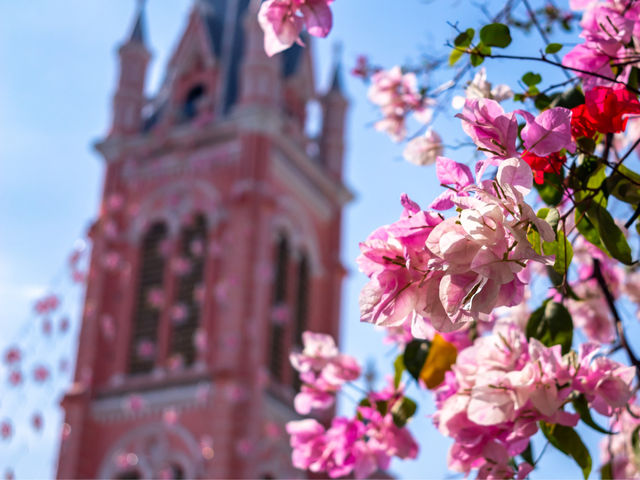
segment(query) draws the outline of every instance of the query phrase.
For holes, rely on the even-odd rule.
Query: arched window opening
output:
[[[203,215],[198,215],[193,224],[184,228],[181,233],[180,258],[181,262],[185,264],[185,269],[177,280],[177,288],[174,302],[170,310],[172,329],[170,351],[172,357],[179,359],[184,366],[192,365],[197,358],[195,339],[196,332],[200,324],[202,305],[202,298],[201,291],[203,283],[205,265],[207,240],[206,221]]]
[[[280,235],[276,248],[274,279],[274,284],[272,307],[280,307],[284,305],[286,301],[287,291],[287,274],[289,262],[289,245],[286,236]],[[270,335],[269,362],[269,369],[273,378],[278,381],[282,381],[283,372],[282,369],[282,362],[284,353],[284,327],[281,322],[272,321]]]
[[[186,121],[194,119],[198,114],[198,109],[200,101],[204,96],[206,92],[205,88],[202,84],[198,84],[190,89],[187,94],[184,101],[182,111],[182,119]]]
[[[144,237],[141,248],[134,321],[129,350],[129,373],[135,374],[151,372],[155,363],[155,348],[159,319],[161,314],[162,300],[164,289],[164,281],[165,259],[162,247],[167,235],[167,229],[165,223],[155,223],[148,231]]]
[[[297,274],[297,283],[296,302],[293,329],[293,345],[294,349],[301,350],[303,346],[302,335],[308,328],[309,296],[309,263],[306,254],[302,254],[298,267]],[[299,391],[301,385],[299,375],[294,370],[293,379],[293,386],[295,391]]]
[[[173,463],[175,464],[171,464],[170,469],[170,478],[174,480],[181,480],[185,478],[183,469],[180,465]]]
[[[129,469],[131,470],[126,470],[118,473],[114,478],[117,480],[135,480],[140,479],[142,478],[140,472],[136,469]]]

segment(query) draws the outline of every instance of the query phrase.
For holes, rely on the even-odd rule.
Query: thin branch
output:
[[[626,225],[624,225],[626,229],[630,228],[630,227],[633,223],[640,215],[640,203],[633,214],[625,224]]]
[[[462,49],[454,47],[463,52],[469,54],[474,54],[484,58],[521,60],[541,62],[558,67],[562,69],[606,80],[613,83],[623,85],[630,91],[640,95],[640,90],[630,87],[626,82],[590,71],[578,68],[567,66],[543,56],[538,57],[514,55],[498,54],[488,54],[480,52],[476,50]]]
[[[621,345],[625,350],[630,361],[636,369],[636,376],[640,382],[640,360],[636,357],[629,344],[623,327],[621,318],[615,305],[615,300],[611,292],[608,287],[601,270],[601,265],[598,259],[593,259],[594,271],[594,276],[606,300],[610,310],[614,318],[614,324]]]
[[[548,46],[550,42],[546,33],[538,21],[536,13],[533,10],[528,0],[522,0],[525,6],[534,25],[538,31],[540,35],[546,46]],[[553,54],[554,61],[561,63],[561,59],[557,54]],[[565,69],[563,71],[566,77],[571,81],[571,76]]]

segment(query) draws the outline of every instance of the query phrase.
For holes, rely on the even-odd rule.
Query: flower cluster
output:
[[[632,396],[631,385],[635,372],[633,367],[627,367],[605,357],[595,357],[599,350],[593,345],[584,345],[578,354],[561,355],[560,346],[546,347],[534,338],[528,340],[520,330],[511,326],[496,327],[494,334],[477,339],[473,346],[460,352],[456,363],[447,374],[444,383],[436,392],[437,401],[434,421],[441,433],[454,439],[449,456],[449,469],[467,473],[472,469],[480,468],[479,477],[486,478],[492,470],[492,478],[506,478],[514,474],[508,462],[509,458],[522,453],[529,443],[530,437],[538,431],[538,422],[575,427],[579,419],[579,415],[564,411],[563,406],[577,395],[583,395],[589,405],[601,414],[610,416],[624,407]]]
[[[461,189],[461,194],[439,201],[440,206],[449,202],[459,207],[459,214],[446,219],[434,213],[421,211],[415,203],[404,197],[405,210],[399,222],[377,229],[361,246],[360,269],[372,279],[363,289],[360,299],[362,320],[384,326],[395,326],[411,321],[414,336],[426,338],[420,331],[425,322],[430,322],[438,331],[453,331],[473,320],[487,320],[493,309],[503,305],[512,306],[521,302],[524,283],[518,276],[529,260],[548,261],[536,253],[527,239],[527,231],[531,228],[537,230],[543,240],[552,241],[555,237],[550,225],[536,216],[523,199],[533,183],[531,170],[521,159],[513,158],[501,162],[495,182],[485,182],[481,185],[468,185]],[[448,159],[439,159],[448,169],[442,168],[442,183],[469,184],[470,171]]]
[[[402,458],[416,458],[418,447],[410,433],[404,426],[409,415],[402,415],[402,409],[407,401],[400,386],[392,385],[380,392],[371,392],[361,403],[354,418],[339,417],[334,419],[328,429],[313,418],[289,422],[286,427],[293,450],[292,456],[293,466],[316,473],[325,472],[332,478],[353,474],[357,478],[366,478],[379,469],[387,469],[393,455]],[[300,372],[300,378],[304,383],[294,402],[297,413],[308,414],[312,409],[327,409],[333,404],[334,396],[346,382],[356,380],[360,374],[360,368],[354,358],[339,353],[332,338],[328,335],[308,332],[303,333],[304,349],[302,353],[292,353],[290,359],[294,368]]]
[[[300,378],[303,383],[301,390],[295,397],[294,406],[297,412],[301,414],[308,414],[313,409],[326,409],[333,405],[335,395],[346,382],[356,380],[360,375],[361,369],[355,358],[339,353],[334,341],[330,335],[306,331],[302,334],[304,349],[301,353],[290,353],[290,360],[293,366],[300,374]]]
[[[416,458],[418,447],[408,430],[395,425],[390,413],[383,415],[375,409],[361,406],[358,410],[361,419],[340,417],[334,418],[330,427],[326,430],[318,421],[311,419],[289,422],[286,428],[291,437],[291,445],[293,449],[292,460],[295,467],[313,472],[325,472],[332,478],[342,477],[352,473],[357,479],[368,478],[374,471],[387,469],[393,456],[401,458]]]
[[[427,123],[431,120],[432,114],[433,99],[423,97],[418,90],[417,77],[413,72],[403,73],[398,65],[387,71],[382,69],[371,76],[371,85],[368,92],[369,100],[374,104],[380,107],[383,118],[375,123],[375,128],[386,133],[395,141],[402,141],[406,135],[406,129],[405,120],[409,113],[413,113],[420,122]]]
[[[634,441],[634,436],[637,437],[640,426],[640,409],[637,404],[631,404],[628,410],[623,410],[611,423],[611,430],[616,433],[601,440],[601,454],[603,468],[608,468],[611,476],[607,477],[603,471],[602,478],[616,478],[633,479],[640,478],[640,463],[638,457],[638,446],[636,441]]]
[[[584,43],[579,44],[564,56],[563,64],[568,67],[576,69],[575,73],[582,81],[586,89],[601,85],[611,86],[611,80],[615,79],[626,82],[633,66],[633,62],[624,61],[637,57],[636,46],[640,37],[640,7],[637,3],[614,0],[597,1],[593,0],[570,0],[570,7],[575,10],[585,10],[580,24],[583,30],[580,36],[584,39]],[[611,67],[614,63],[619,63],[620,72],[616,75]]]
[[[300,35],[304,26],[310,35],[318,37],[326,37],[332,28],[332,14],[329,6],[334,0],[268,0],[262,3],[258,15],[260,25],[264,32],[264,47],[267,55],[272,56],[288,48],[296,42],[301,43]]]

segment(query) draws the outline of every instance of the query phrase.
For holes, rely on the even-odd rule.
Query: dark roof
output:
[[[144,16],[144,9],[141,3],[137,12],[135,21],[129,37],[128,42],[138,43],[141,44],[145,44],[145,39]]]
[[[222,113],[226,114],[230,112],[233,106],[237,102],[240,90],[240,73],[246,41],[244,27],[244,19],[251,0],[199,0],[199,11],[204,24],[207,28],[212,52],[217,58],[224,71],[224,81],[222,85],[224,92]],[[284,78],[288,78],[298,72],[302,62],[304,47],[296,44],[278,55],[281,65],[281,73]],[[144,21],[142,8],[140,8],[129,41],[137,41],[144,44]],[[149,132],[163,114],[164,106],[158,106],[150,116],[145,119],[143,129]],[[303,33],[302,38],[305,43],[309,42],[308,35]],[[231,16],[232,22],[226,22],[227,15]]]
[[[343,92],[342,69],[341,62],[338,61],[334,67],[333,75],[329,91],[342,93]]]
[[[224,58],[221,64],[227,68],[223,111],[227,114],[238,99],[240,86],[239,81],[239,75],[243,57],[245,44],[245,35],[243,21],[246,12],[249,6],[250,0],[201,0],[207,8],[201,9],[204,21],[209,31],[209,35],[212,43],[212,50],[219,59],[228,52],[230,57],[228,62]],[[302,47],[296,44],[280,55],[282,63],[282,75],[286,78],[296,73],[302,62]],[[225,22],[225,15],[233,15],[233,24]],[[225,32],[225,25],[232,25],[233,31]],[[233,35],[230,45],[223,44],[231,37],[227,35]]]

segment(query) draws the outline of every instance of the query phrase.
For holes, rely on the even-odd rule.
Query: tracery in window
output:
[[[203,283],[206,254],[206,242],[207,238],[206,223],[204,216],[198,215],[192,225],[183,228],[180,237],[180,251],[177,260],[181,267],[177,272],[176,291],[174,301],[169,311],[171,325],[170,356],[178,359],[185,366],[193,365],[197,356],[195,341],[196,332],[199,326],[202,309],[202,296],[200,291]]]
[[[159,222],[152,225],[143,238],[140,255],[136,297],[132,331],[129,349],[129,373],[135,374],[148,372],[152,370],[155,364],[156,344],[158,333],[158,325],[162,309],[162,304],[160,300],[163,295],[164,287],[165,256],[162,250],[162,246],[167,236],[167,229],[164,223]]]
[[[308,329],[309,293],[309,264],[306,254],[302,254],[297,270],[297,282],[296,300],[293,327],[293,350],[302,350],[303,346],[302,339],[303,332]],[[301,384],[299,376],[294,370],[292,377],[293,381],[293,387],[296,392],[300,390]]]
[[[285,235],[281,234],[276,245],[274,272],[274,287],[272,301],[273,310],[286,306],[287,288],[287,277],[289,261],[289,244]],[[269,369],[273,378],[278,381],[282,381],[283,373],[282,365],[285,346],[284,343],[284,325],[277,319],[271,319],[270,334],[269,362],[268,363]]]

